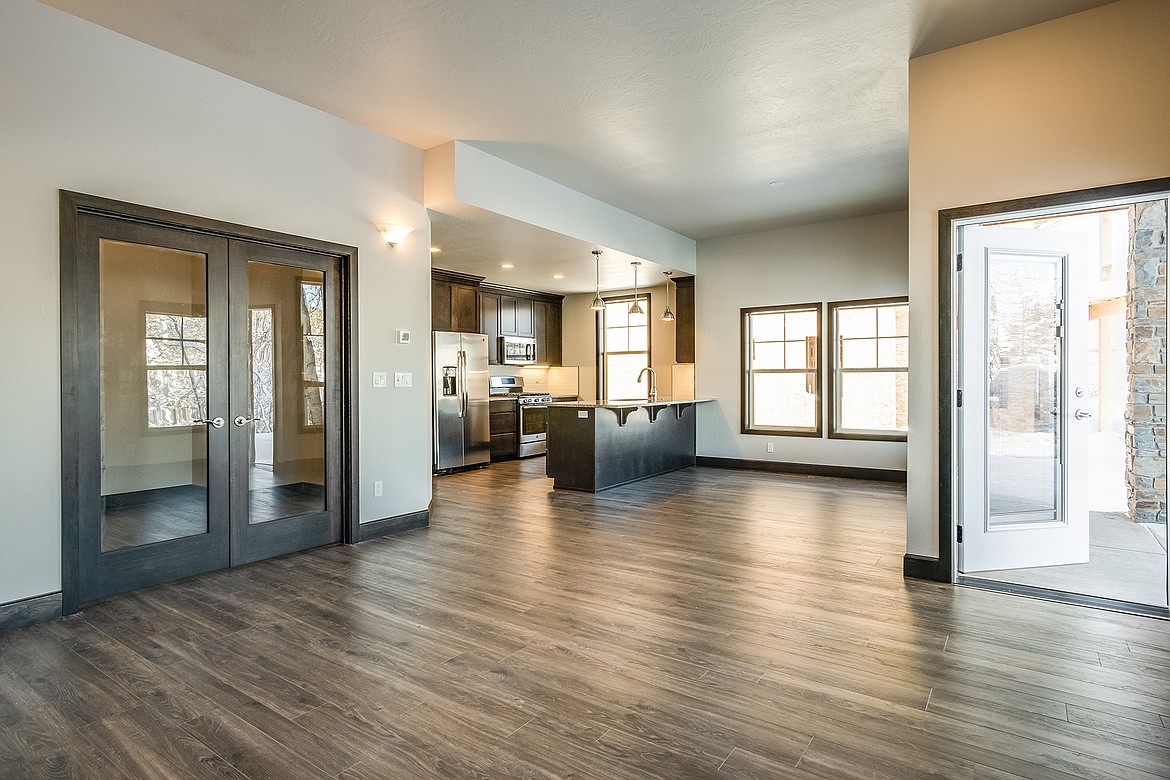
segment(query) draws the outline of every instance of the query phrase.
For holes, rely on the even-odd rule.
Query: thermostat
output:
[[[411,340],[411,334],[409,330],[400,329],[396,331],[397,335],[397,343],[402,344],[409,344]]]

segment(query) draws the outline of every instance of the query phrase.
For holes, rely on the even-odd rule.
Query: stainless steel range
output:
[[[547,404],[551,402],[551,395],[542,393],[523,393],[518,396],[519,429],[519,458],[527,457],[546,453],[547,445],[548,412]]]

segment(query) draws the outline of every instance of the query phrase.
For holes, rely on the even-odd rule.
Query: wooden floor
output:
[[[92,604],[78,616],[0,636],[0,777],[109,778],[726,778],[1168,778],[1170,769],[1170,623],[952,586],[902,580],[905,492],[889,485],[694,468],[598,495],[550,492],[540,458],[437,479],[432,527],[352,547],[325,548]]]

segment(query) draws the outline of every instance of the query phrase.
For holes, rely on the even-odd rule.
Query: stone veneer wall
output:
[[[1137,204],[1131,210],[1131,236],[1127,309],[1127,366],[1129,387],[1126,411],[1127,479],[1130,515],[1136,522],[1165,524],[1167,520],[1166,485],[1167,319],[1167,213],[1165,200]]]

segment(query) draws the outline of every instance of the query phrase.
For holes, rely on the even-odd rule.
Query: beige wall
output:
[[[699,406],[697,445],[699,455],[754,460],[765,460],[904,470],[906,443],[741,434],[740,375],[740,309],[748,307],[900,296],[907,293],[906,258],[906,212],[891,213],[711,239],[699,243],[699,272],[696,279],[696,397],[714,397],[718,403]],[[776,445],[773,453],[766,452],[767,443]],[[823,393],[827,388],[827,374],[823,374]]]
[[[58,189],[66,189],[356,246],[359,250],[358,351],[360,398],[361,519],[370,520],[427,509],[430,498],[430,363],[429,332],[429,223],[422,202],[422,151],[95,26],[31,0],[8,0],[0,5],[0,201],[5,241],[0,270],[10,294],[0,308],[0,395],[11,412],[0,445],[0,604],[59,590],[61,550],[58,261]],[[368,377],[375,371],[414,373],[412,389],[371,389]],[[382,221],[413,225],[416,231],[391,250],[373,227]],[[398,327],[416,334],[410,346],[393,343]],[[384,480],[384,497],[372,496],[372,481]]]
[[[593,292],[586,295],[571,295],[565,297],[562,308],[562,365],[579,367],[579,387],[581,399],[588,401],[597,401],[597,365],[596,312],[589,308],[594,296]],[[646,293],[650,296],[651,352],[651,367],[656,371],[659,397],[671,397],[671,368],[675,358],[674,323],[659,320],[666,303],[666,286],[660,285],[652,288],[640,288],[640,293]],[[615,297],[634,294],[632,290],[605,291],[603,297]]]
[[[938,493],[937,214],[942,209],[1170,176],[1170,3],[1163,0],[1123,0],[1100,8],[910,61],[910,164],[909,257],[912,337],[907,547],[910,554],[938,555]]]

